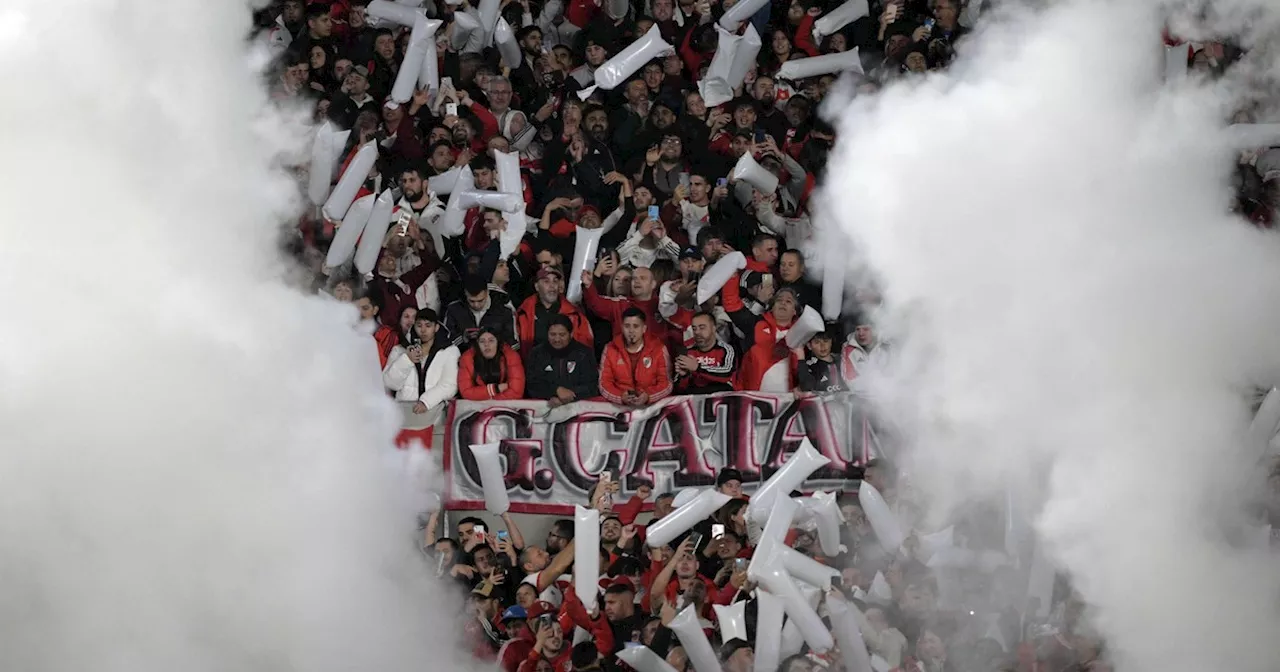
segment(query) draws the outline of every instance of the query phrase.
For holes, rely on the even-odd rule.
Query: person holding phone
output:
[[[460,354],[457,348],[451,345],[444,339],[436,339],[439,332],[439,321],[435,312],[429,309],[421,309],[416,316],[414,328],[421,341],[419,345],[409,349],[388,365],[383,374],[383,379],[387,389],[395,392],[397,401],[413,402],[413,413],[418,414],[441,410],[445,402],[457,395],[457,368]]]
[[[646,406],[664,398],[672,392],[673,386],[670,374],[670,358],[666,348],[658,337],[647,333],[647,316],[639,308],[629,307],[622,314],[622,333],[607,345],[601,359],[600,393],[611,403],[637,408]],[[642,270],[647,273],[649,269],[636,269],[637,276]]]
[[[649,207],[648,215],[631,236],[626,239],[618,248],[617,252],[621,263],[639,267],[651,267],[655,261],[662,259],[674,262],[679,261],[680,247],[667,233],[666,225],[659,214],[660,209],[655,205]]]

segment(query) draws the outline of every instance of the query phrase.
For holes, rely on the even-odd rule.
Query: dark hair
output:
[[[459,527],[464,524],[470,524],[474,526],[484,526],[484,521],[477,517],[467,517],[460,520],[457,524]]]
[[[394,33],[390,29],[384,28],[377,28],[374,32],[374,41],[383,36],[388,36],[394,38]]]
[[[798,259],[801,265],[804,265],[804,258],[803,253],[799,250],[795,248],[787,248],[782,252],[780,256],[790,254],[795,255]]]
[[[466,276],[464,283],[464,290],[468,296],[477,296],[488,290],[488,283],[484,277],[475,274]]]
[[[515,37],[518,41],[524,39],[533,32],[536,31],[541,35],[542,31],[540,27],[536,25],[528,25],[530,26],[525,26],[516,31]]]
[[[551,531],[561,538],[567,540],[573,540],[575,531],[574,521],[570,519],[558,519],[553,523]]]
[[[468,164],[473,172],[484,169],[492,171],[496,169],[496,164],[493,158],[492,158],[486,154],[482,154],[472,159]]]
[[[426,155],[428,156],[432,155],[438,148],[442,146],[448,148],[451,152],[453,149],[453,145],[447,141],[441,140],[431,144],[427,149]]]
[[[762,245],[765,242],[772,240],[776,242],[777,239],[774,235],[766,233],[759,233],[752,238],[751,243],[752,248]]]
[[[648,322],[645,313],[637,307],[633,306],[626,309],[622,314],[623,321],[624,320],[631,317],[639,318],[643,322]]]
[[[315,1],[308,3],[305,7],[305,13],[307,20],[318,18],[330,14],[331,8],[328,2]]]
[[[698,318],[703,317],[709,319],[714,327],[716,323],[716,317],[712,313],[706,312],[697,312],[692,316],[691,321]]]
[[[716,240],[724,242],[728,240],[723,231],[716,227],[712,226],[708,226],[699,231],[697,237],[697,244],[699,248],[703,247],[708,242],[712,240]]]
[[[570,661],[572,665],[572,669],[582,669],[596,664],[599,659],[599,652],[594,641],[585,641],[573,646],[570,656]]]

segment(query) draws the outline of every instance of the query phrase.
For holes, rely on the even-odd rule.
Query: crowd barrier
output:
[[[406,405],[400,444],[420,441],[431,449],[442,448],[448,510],[483,510],[485,502],[472,446],[499,441],[512,513],[571,515],[573,505],[585,502],[590,489],[605,469],[616,470],[621,479],[620,501],[629,498],[641,485],[651,484],[656,492],[714,485],[717,472],[728,465],[741,471],[746,493],[773,473],[806,437],[831,462],[803,484],[806,491],[842,489],[868,459],[882,455],[882,432],[871,416],[866,402],[851,394],[812,396],[737,392],[702,396],[674,396],[647,408],[633,409],[600,402],[578,402],[552,409],[543,401],[475,402],[457,400],[435,420],[412,414]]]

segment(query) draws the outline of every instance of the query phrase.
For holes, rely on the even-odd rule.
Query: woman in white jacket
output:
[[[396,401],[415,402],[413,412],[419,414],[442,411],[446,402],[457,395],[457,371],[460,351],[445,340],[436,340],[439,327],[438,318],[434,310],[424,309],[417,314],[414,325],[415,341],[407,348],[397,346],[388,358],[388,364],[383,373],[383,381],[388,390],[395,392]]]

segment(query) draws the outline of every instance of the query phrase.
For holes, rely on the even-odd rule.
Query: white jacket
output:
[[[420,401],[430,408],[456,397],[458,390],[457,377],[458,363],[460,356],[459,349],[451,345],[440,350],[426,370],[424,391],[419,397],[417,367],[409,358],[406,352],[399,346],[393,350],[383,373],[383,381],[388,390],[395,391],[397,401]]]

